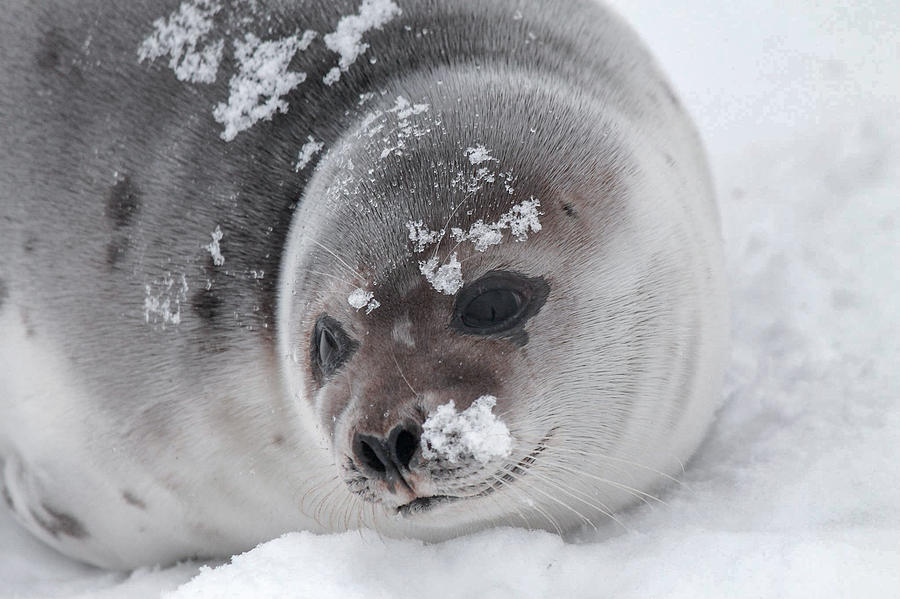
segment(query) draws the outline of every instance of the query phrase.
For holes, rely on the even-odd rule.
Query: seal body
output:
[[[3,497],[14,515],[38,537],[75,558],[113,569],[236,553],[289,530],[337,531],[360,527],[434,540],[500,524],[564,531],[599,525],[664,482],[696,448],[717,404],[725,344],[725,302],[718,221],[703,153],[691,123],[646,51],[619,19],[594,2],[380,0],[120,3],[91,1],[18,3],[0,15],[0,132],[0,451]]]

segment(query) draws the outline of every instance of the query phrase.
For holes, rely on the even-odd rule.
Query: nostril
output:
[[[419,444],[419,436],[412,431],[404,428],[399,431],[395,436],[394,441],[394,455],[396,460],[401,467],[408,469],[411,460]]]
[[[394,427],[386,438],[380,436],[357,433],[354,437],[353,444],[353,450],[356,464],[371,475],[388,480],[398,477],[403,478],[401,471],[409,471],[411,461],[417,450],[420,436],[420,428],[415,424],[406,426],[402,425]]]
[[[379,456],[379,452],[373,447],[373,443],[378,443],[372,439],[367,439],[358,435],[356,445],[355,452],[359,461],[366,466],[377,472],[382,473],[386,472],[386,466],[384,462]]]

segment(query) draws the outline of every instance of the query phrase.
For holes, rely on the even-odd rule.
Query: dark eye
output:
[[[528,277],[514,272],[492,271],[477,281],[467,286],[458,293],[454,315],[451,321],[451,327],[468,334],[483,335],[509,334],[518,331],[527,319],[538,312],[549,294],[549,286],[542,277]]]
[[[349,337],[339,322],[323,313],[317,320],[313,333],[311,343],[311,364],[313,372],[319,384],[323,384],[331,376],[347,361],[359,344]]]
[[[461,321],[466,327],[486,329],[500,326],[516,317],[524,304],[524,300],[518,291],[506,288],[490,289],[477,296],[468,303],[460,314]]]

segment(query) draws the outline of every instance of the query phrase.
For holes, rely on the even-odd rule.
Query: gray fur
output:
[[[572,458],[572,448],[587,448],[611,459],[642,461],[625,483],[649,490],[693,451],[715,407],[725,326],[718,222],[700,143],[671,90],[638,40],[615,16],[589,0],[397,0],[403,14],[363,37],[369,48],[331,87],[321,81],[338,58],[318,40],[291,62],[308,79],[285,97],[290,109],[223,142],[211,109],[227,98],[231,39],[250,31],[267,41],[311,29],[324,34],[360,6],[355,0],[267,1],[229,5],[216,16],[216,30],[230,41],[215,84],[179,82],[163,60],[140,63],[136,51],[156,20],[178,9],[179,2],[44,1],[14,3],[0,14],[0,128],[8,143],[0,144],[0,358],[15,365],[0,373],[0,443],[4,496],[34,534],[80,560],[116,568],[239,552],[288,530],[375,526],[387,533],[439,539],[499,523],[567,530],[605,518],[595,502],[575,505],[576,518],[555,504],[597,495],[614,509],[634,498],[552,467],[553,458],[609,477],[611,471]],[[449,335],[445,324],[454,300],[425,285],[409,247],[405,222],[415,218],[437,227],[465,201],[453,227],[489,221],[531,195],[542,200],[544,230],[523,244],[506,243],[466,262],[467,278],[502,266],[548,280],[550,298],[517,342]],[[489,391],[520,441],[509,463],[496,466],[500,484],[484,482],[494,471],[472,465],[452,475],[446,463],[423,464],[418,476],[424,490],[478,497],[399,521],[390,508],[377,515],[361,496],[394,508],[408,500],[354,475],[346,460],[352,430],[382,434],[400,417],[422,421],[430,410],[454,397],[461,408]],[[320,390],[313,385],[307,357],[313,323],[323,311],[339,318],[359,345],[351,373]],[[515,175],[514,194],[495,184],[467,197],[450,179],[474,171],[463,150],[478,142],[490,148]],[[401,134],[391,108],[400,97],[430,106],[420,123],[430,131],[381,158]],[[521,508],[528,489],[542,492],[528,471],[559,477],[572,491],[554,503],[537,494],[538,513]],[[352,285],[373,285],[382,306],[367,316],[346,304]],[[309,135],[326,144],[300,173],[293,167]],[[363,119],[378,112],[386,134],[369,135]],[[216,264],[209,245],[218,226],[223,264]],[[443,258],[453,247],[447,239],[438,248]]]

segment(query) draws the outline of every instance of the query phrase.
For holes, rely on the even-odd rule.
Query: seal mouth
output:
[[[410,516],[426,512],[440,505],[445,505],[466,498],[457,496],[435,495],[436,496],[420,497],[406,504],[402,505],[397,508],[397,513],[403,516]]]
[[[438,495],[417,498],[410,502],[396,508],[396,512],[401,516],[408,517],[427,512],[439,506],[457,502],[466,499],[485,497],[518,479],[521,475],[525,474],[547,448],[547,444],[555,431],[555,429],[551,429],[547,434],[535,447],[533,451],[514,464],[507,464],[494,475],[495,481],[478,493],[468,496],[460,496]]]

